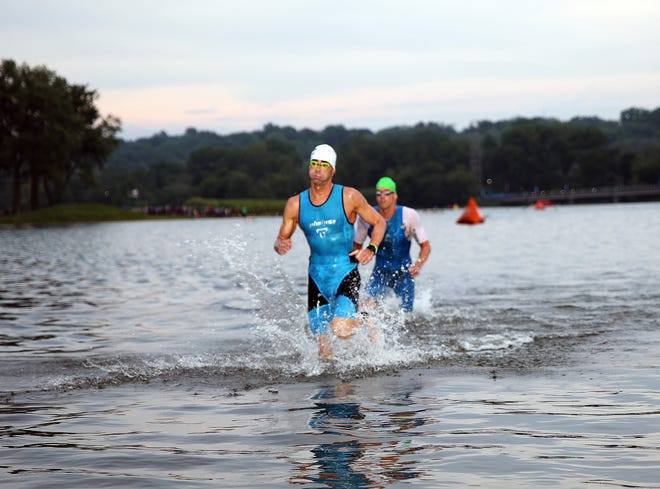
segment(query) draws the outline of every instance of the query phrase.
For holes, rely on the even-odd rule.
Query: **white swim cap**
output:
[[[336,160],[336,153],[330,145],[322,144],[315,147],[310,156],[310,160],[316,160],[325,161],[331,164],[332,167],[335,168]]]

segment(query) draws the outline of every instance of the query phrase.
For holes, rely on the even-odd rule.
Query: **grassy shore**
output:
[[[204,210],[208,208],[217,208],[238,209],[237,215],[281,215],[286,201],[272,200],[242,199],[222,200],[194,198],[185,204],[191,208],[197,208],[202,210],[189,216],[157,212],[147,213],[142,210],[131,210],[100,204],[66,204],[0,217],[0,226],[12,226],[33,225],[37,226],[80,223],[173,218],[182,218],[196,216],[205,216]]]
[[[25,225],[42,225],[59,224],[82,223],[146,219],[148,217],[142,212],[128,210],[106,205],[98,204],[71,204],[67,205],[58,205],[33,211],[19,213],[14,215],[4,216],[0,217],[0,225],[12,225],[16,226]]]

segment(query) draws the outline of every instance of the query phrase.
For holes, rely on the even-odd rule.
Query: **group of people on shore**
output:
[[[292,248],[292,236],[297,227],[301,228],[310,247],[310,256],[308,270],[308,318],[311,332],[317,338],[320,357],[328,359],[332,357],[332,336],[345,339],[352,336],[361,323],[359,312],[371,307],[391,289],[400,300],[401,310],[411,312],[414,304],[414,280],[420,273],[431,252],[430,243],[418,213],[414,209],[396,204],[398,197],[396,183],[386,175],[376,182],[376,206],[371,206],[363,195],[357,189],[333,183],[337,158],[336,151],[326,143],[315,147],[310,156],[309,169],[310,188],[288,199],[283,214],[283,219],[273,248],[282,256]],[[360,302],[361,277],[357,266],[367,264],[375,258],[374,268],[365,288],[367,298]],[[419,255],[413,263],[410,254],[411,243],[413,239],[419,244]]]

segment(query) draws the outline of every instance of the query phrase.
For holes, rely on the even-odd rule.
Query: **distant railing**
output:
[[[624,186],[559,189],[511,193],[497,193],[482,191],[480,198],[483,203],[530,204],[540,199],[546,199],[555,202],[571,202],[588,200],[597,201],[608,201],[617,202],[625,198],[648,199],[652,200],[656,198],[660,199],[660,185],[628,185]]]

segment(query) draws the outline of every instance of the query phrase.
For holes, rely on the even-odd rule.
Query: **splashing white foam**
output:
[[[287,261],[286,269],[281,260],[260,255],[246,243],[244,234],[238,222],[233,233],[199,244],[215,252],[222,262],[223,273],[230,274],[239,286],[247,292],[246,296],[253,306],[256,322],[250,331],[251,343],[248,350],[230,358],[247,369],[280,372],[285,375],[318,375],[328,370],[330,365],[318,359],[318,346],[308,327],[306,304],[306,273],[304,281],[300,279],[300,269],[291,270]],[[533,336],[518,333],[470,334],[462,328],[462,324],[471,312],[462,308],[452,320],[453,330],[450,338],[444,323],[447,318],[440,315],[433,303],[433,285],[420,282],[417,288],[414,313],[404,313],[399,308],[399,300],[392,293],[370,310],[354,336],[347,340],[336,338],[332,341],[333,355],[332,370],[345,374],[416,365],[461,353],[508,349],[533,341]],[[370,269],[360,269],[363,276],[369,273]]]

